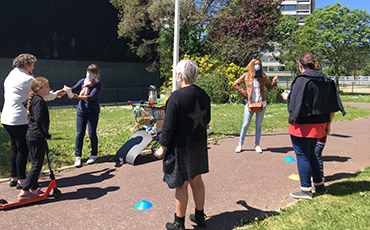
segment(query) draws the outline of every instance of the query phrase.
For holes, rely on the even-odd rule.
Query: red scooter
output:
[[[61,195],[61,192],[57,187],[55,179],[54,173],[51,162],[48,146],[46,142],[47,155],[48,163],[50,171],[50,177],[51,181],[46,190],[43,194],[35,198],[27,200],[21,201],[8,202],[4,199],[0,199],[0,210],[9,208],[38,201],[46,199],[49,195],[51,191],[52,190],[53,190],[53,194],[51,195],[58,199]]]

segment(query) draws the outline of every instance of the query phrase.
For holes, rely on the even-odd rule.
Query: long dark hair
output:
[[[313,53],[308,52],[304,52],[301,56],[299,60],[299,61],[305,70],[306,69],[314,69],[319,70],[320,68],[320,66],[317,59],[316,60],[312,54]]]

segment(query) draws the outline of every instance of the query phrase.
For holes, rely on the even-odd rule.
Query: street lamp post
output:
[[[172,88],[172,92],[176,90],[177,88],[177,75],[176,66],[179,61],[179,31],[180,5],[179,0],[175,0],[175,10],[174,29],[174,38],[173,57],[173,76],[172,83],[173,81]]]

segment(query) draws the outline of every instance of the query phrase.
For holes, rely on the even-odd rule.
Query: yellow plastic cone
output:
[[[295,180],[299,181],[300,179],[298,174],[296,173],[292,173],[294,174],[291,174],[288,178],[292,180]]]

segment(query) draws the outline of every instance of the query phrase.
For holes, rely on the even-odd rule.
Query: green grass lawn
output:
[[[135,125],[135,120],[131,106],[102,106],[98,125],[99,151],[98,155],[100,161],[105,160],[111,160],[114,156],[119,148],[128,140],[131,135],[130,129]],[[70,109],[50,109],[51,124],[50,129],[53,139],[48,142],[52,161],[54,168],[59,168],[65,166],[72,165],[75,159],[74,154],[74,147],[76,131],[75,125],[76,115],[76,108]],[[210,123],[213,133],[208,137],[217,139],[218,137],[231,136],[238,136],[243,122],[244,105],[238,104],[218,104],[211,107],[211,121]],[[271,104],[267,107],[262,127],[262,132],[270,132],[288,128],[288,115],[286,103]],[[9,161],[10,153],[10,144],[8,135],[5,129],[0,124],[0,178],[9,177],[10,165]],[[334,118],[334,122],[359,119],[365,118],[370,116],[370,110],[355,107],[345,106],[347,115],[343,117],[338,111]],[[88,159],[90,155],[90,141],[86,132],[82,157],[84,161]],[[355,95],[341,96],[344,101],[350,101],[357,100]],[[255,128],[253,119],[248,133],[254,133]],[[365,97],[361,96],[359,101],[367,101],[370,95]],[[47,164],[45,160],[44,169],[47,169]]]
[[[340,96],[342,101],[345,102],[351,102],[366,103],[370,103],[370,94],[352,93],[341,93]]]
[[[355,230],[366,229],[370,229],[370,224],[369,220],[370,216],[370,167],[368,167],[350,178],[339,180],[328,186],[328,193],[314,198],[311,200],[300,200],[298,203],[284,209],[278,214],[259,218],[252,220],[241,220],[242,223],[246,223],[244,226],[235,228],[234,230],[263,229],[275,230],[276,229],[299,229],[306,230],[347,229]]]

